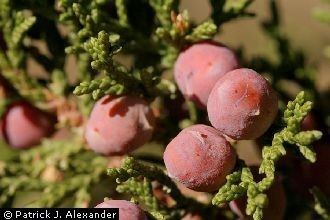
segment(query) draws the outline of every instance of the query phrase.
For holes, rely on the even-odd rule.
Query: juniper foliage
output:
[[[212,219],[219,216],[234,217],[222,205],[245,195],[249,198],[246,213],[256,219],[261,219],[268,200],[266,193],[275,180],[276,163],[287,151],[285,144],[296,145],[301,155],[311,162],[315,162],[315,154],[311,146],[312,142],[321,138],[320,131],[300,131],[300,123],[311,109],[313,100],[318,109],[325,109],[321,114],[326,119],[327,112],[314,85],[314,77],[315,70],[307,65],[305,55],[292,47],[289,40],[282,32],[279,11],[275,0],[269,1],[272,18],[263,23],[263,29],[277,45],[278,63],[273,63],[264,57],[257,57],[250,60],[245,59],[245,65],[251,67],[260,72],[269,74],[274,88],[280,93],[282,102],[289,102],[286,109],[283,108],[283,126],[274,133],[272,128],[265,136],[273,138],[262,150],[262,161],[259,171],[265,177],[256,183],[249,168],[241,161],[236,165],[237,169],[227,177],[227,183],[213,197],[212,202],[202,203],[183,194],[175,183],[165,172],[159,158],[139,160],[133,157],[127,157],[121,168],[108,168],[109,159],[92,153],[83,141],[82,123],[67,123],[71,119],[66,115],[77,115],[85,120],[95,100],[107,94],[119,95],[132,94],[143,97],[149,101],[171,99],[177,96],[176,86],[172,79],[164,76],[164,72],[171,70],[179,52],[192,43],[212,39],[219,31],[225,23],[254,15],[249,8],[253,0],[210,0],[211,17],[200,23],[191,21],[188,10],[180,10],[180,0],[48,0],[0,0],[0,82],[10,85],[12,94],[0,94],[0,116],[4,114],[11,103],[23,99],[57,116],[59,129],[67,125],[72,133],[71,137],[65,140],[44,139],[41,144],[29,150],[19,152],[11,150],[4,141],[0,141],[0,207],[12,207],[19,192],[38,192],[44,195],[21,206],[28,207],[59,207],[70,198],[70,206],[79,207],[89,207],[93,201],[93,189],[104,181],[109,185],[114,185],[113,179],[117,182],[117,191],[124,194],[141,205],[154,219],[178,219],[189,213],[199,212],[203,217]],[[203,115],[192,102],[185,102],[190,116],[179,122],[171,122],[168,117],[161,118],[160,125],[175,130],[205,120]],[[293,102],[281,84],[282,79],[292,80],[307,91],[298,94]],[[162,203],[155,193],[155,183],[160,185],[162,194],[170,197],[174,201],[172,206]],[[321,216],[326,216],[323,200],[318,192],[313,190],[317,203],[315,209]],[[161,143],[167,143],[171,137],[160,130],[155,139]],[[42,68],[45,76],[39,76],[30,69],[31,61]],[[76,80],[69,79],[72,73],[67,67],[72,60],[77,68]],[[329,22],[324,12],[316,11],[315,16],[322,21]],[[123,57],[132,57],[131,63],[124,62]]]

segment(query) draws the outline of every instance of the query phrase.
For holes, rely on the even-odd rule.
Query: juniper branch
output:
[[[27,32],[29,31],[36,21],[36,17],[31,15],[26,15],[23,10],[18,10],[14,8],[14,1],[2,0],[0,7],[0,25],[7,49],[0,52],[1,61],[0,66],[3,75],[12,85],[20,95],[34,103],[44,100],[43,87],[39,82],[28,75],[24,69],[26,64],[27,53],[26,51],[27,47],[24,42],[27,37]]]
[[[300,92],[297,96],[295,100],[288,103],[287,108],[284,113],[283,119],[286,125],[282,130],[274,134],[271,146],[264,146],[262,152],[262,161],[259,170],[259,174],[265,174],[265,177],[261,181],[257,182],[254,181],[250,169],[246,167],[227,176],[227,182],[214,197],[212,201],[213,205],[219,205],[236,199],[246,194],[248,198],[246,212],[248,215],[252,215],[255,220],[263,218],[263,210],[267,204],[267,197],[265,193],[273,183],[275,179],[275,165],[281,156],[285,156],[286,152],[284,145],[286,143],[294,144],[298,146],[300,152],[305,158],[311,162],[316,162],[315,154],[310,145],[312,142],[320,139],[323,134],[319,131],[300,131],[300,123],[312,108],[312,102],[306,100],[304,92]]]
[[[85,149],[84,144],[77,139],[71,139],[62,141],[48,140],[44,140],[40,146],[13,156],[10,160],[0,160],[0,190],[1,194],[0,201],[0,205],[7,204],[17,191],[26,191],[33,190],[40,191],[45,193],[43,197],[29,204],[30,207],[55,207],[64,199],[71,195],[77,193],[74,200],[76,206],[81,207],[88,205],[89,197],[85,192],[90,190],[93,185],[99,182],[102,177],[107,173],[103,172],[106,168],[107,160],[101,156],[97,156],[93,153]],[[60,181],[47,179],[44,173],[49,167],[53,167],[56,171],[66,178]],[[1,148],[7,148],[3,142]],[[50,178],[54,178],[54,173]],[[87,159],[90,163],[86,164]]]
[[[30,16],[24,15],[23,11],[15,10],[13,7],[13,2],[6,0],[2,0],[0,8],[0,27],[2,30],[6,44],[8,48],[6,54],[8,61],[14,68],[19,68],[25,66],[26,54],[24,50],[24,44],[23,40],[25,37],[27,32],[32,26],[35,23],[36,19],[34,16]]]
[[[129,93],[137,95],[144,95],[148,97],[154,97],[160,95],[168,94],[173,92],[173,89],[168,86],[168,82],[165,80],[161,80],[160,77],[155,74],[154,68],[150,67],[145,69],[135,71],[135,72],[127,70],[124,66],[113,60],[113,56],[117,54],[121,49],[118,43],[119,39],[119,35],[111,35],[101,30],[97,38],[93,38],[84,45],[85,49],[93,59],[91,66],[96,70],[106,76],[100,79],[93,80],[89,82],[83,82],[75,88],[74,94],[79,95],[88,94],[92,94],[93,98],[96,99],[108,94],[113,94],[120,95],[125,93]]]
[[[127,10],[126,9],[125,0],[116,0],[115,2],[116,4],[117,12],[119,19],[119,24],[124,25],[122,26],[127,26],[128,24]]]
[[[215,24],[211,21],[207,21],[202,23],[196,27],[192,29],[191,34],[186,35],[185,39],[190,41],[193,42],[197,42],[203,40],[212,39],[215,35],[217,32],[217,28]]]
[[[253,0],[240,0],[236,1],[226,0],[210,0],[210,3],[212,7],[212,14],[211,16],[216,26],[221,26],[223,23],[228,22],[235,19],[243,17],[249,17],[254,16],[254,14],[250,12],[247,11],[248,7],[252,4]]]
[[[320,190],[316,187],[315,187],[310,190],[310,192],[313,194],[315,202],[314,209],[318,215],[320,215],[323,219],[328,220],[330,219],[330,202]]]
[[[120,193],[126,193],[133,197],[135,201],[136,200],[145,205],[147,209],[150,213],[152,215],[157,219],[168,219],[172,217],[173,219],[173,216],[171,216],[171,210],[159,203],[155,196],[153,195],[151,183],[145,177],[142,182],[135,178],[131,178],[117,186],[117,191]]]
[[[208,208],[207,206],[194,200],[194,199],[186,197],[182,194],[170,177],[165,174],[162,169],[154,165],[147,165],[140,162],[131,157],[127,157],[124,161],[121,168],[114,168],[108,169],[108,175],[116,180],[119,185],[123,184],[131,178],[135,178],[144,177],[149,181],[156,181],[160,183],[167,188],[166,192],[176,201],[176,206],[172,209],[180,209],[189,207],[193,210],[204,210]],[[139,193],[137,198],[143,199],[143,194]],[[123,189],[120,186],[119,189]],[[142,198],[139,197],[142,196]]]

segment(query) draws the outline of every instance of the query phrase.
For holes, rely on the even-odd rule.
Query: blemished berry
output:
[[[278,176],[273,184],[266,193],[268,197],[268,205],[264,210],[264,215],[263,219],[272,220],[282,220],[284,217],[286,205],[286,197],[284,188],[282,182]],[[236,200],[230,202],[229,205],[232,211],[241,219],[253,219],[251,218],[247,218],[246,213],[246,201],[247,203],[246,197],[243,197]],[[257,181],[261,181],[261,175],[258,174],[258,167],[253,166],[255,167],[250,167],[254,177]]]
[[[21,149],[28,148],[34,145],[39,144],[42,138],[47,137],[53,133],[54,129],[55,121],[53,117],[47,113],[40,110],[28,103],[24,101],[20,101],[13,104],[9,107],[3,117],[2,122],[2,131],[4,138],[8,143],[11,147]]]
[[[174,67],[174,72],[175,80],[181,92],[190,100],[194,101],[200,108],[206,108],[208,97],[213,87],[217,80],[226,74],[226,73],[239,67],[238,61],[233,51],[232,51],[226,47],[214,42],[200,42],[189,47],[180,53]]]
[[[90,148],[96,152],[105,155],[123,155],[128,153],[143,145],[151,139],[153,131],[155,119],[153,114],[147,103],[142,98],[131,96],[113,97],[105,96],[96,103],[92,111],[86,126],[85,135],[86,140]]]
[[[147,220],[147,218],[143,210],[137,205],[125,200],[107,200],[103,202],[94,207],[97,208],[119,208],[119,220]]]
[[[197,191],[212,192],[220,188],[226,181],[226,177],[234,168],[236,161],[236,154],[228,141],[224,138],[220,132],[210,126],[202,125],[194,125],[184,129],[168,144],[164,153],[164,160],[169,176],[186,186],[186,187]]]
[[[278,110],[278,99],[276,94],[266,79],[251,69],[242,68],[229,72],[218,81],[213,88],[208,100],[207,108],[209,119],[213,127],[214,127],[228,136],[236,140],[249,139],[255,139],[261,136],[270,126],[276,117]]]

